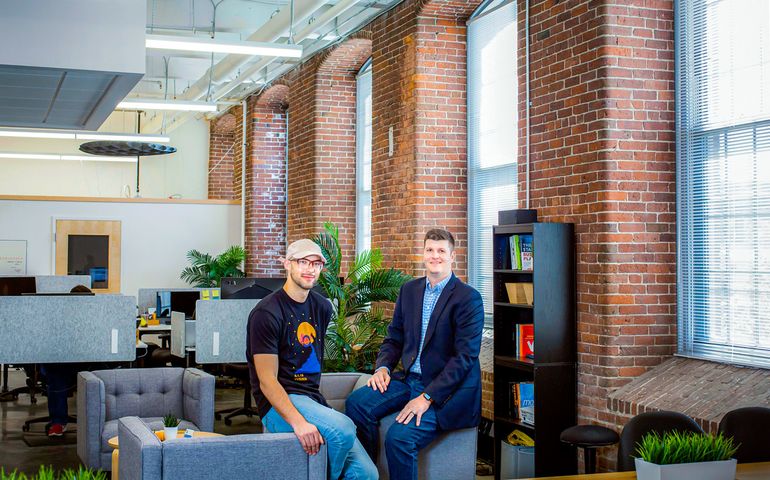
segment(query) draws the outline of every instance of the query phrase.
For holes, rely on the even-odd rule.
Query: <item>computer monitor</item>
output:
[[[171,304],[170,291],[158,291],[156,294],[156,313],[157,317],[162,318],[170,318],[171,314]]]
[[[261,299],[282,287],[287,280],[284,278],[270,278],[264,277],[260,278],[254,277],[226,277],[221,279],[221,299]]]
[[[171,311],[180,312],[184,313],[186,319],[190,319],[195,318],[196,301],[200,299],[200,291],[170,291],[170,307]]]
[[[31,276],[27,277],[0,277],[0,296],[18,296],[23,294],[36,293],[36,284],[35,277]]]

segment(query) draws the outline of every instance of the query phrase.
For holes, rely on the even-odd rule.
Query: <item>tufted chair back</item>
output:
[[[92,372],[104,382],[105,416],[106,421],[128,416],[149,417],[162,417],[170,412],[179,418],[184,418],[183,393],[183,384],[184,368],[154,368],[152,369],[119,369]]]

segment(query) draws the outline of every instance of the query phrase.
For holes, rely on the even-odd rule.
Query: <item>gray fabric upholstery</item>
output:
[[[187,419],[198,426],[198,430],[213,432],[214,421],[215,377],[195,368],[189,368],[184,371],[183,380],[183,413],[182,417]]]
[[[162,445],[158,438],[146,424],[139,417],[126,417],[115,421],[119,432],[119,479],[124,480],[149,480],[160,478],[161,472]]]
[[[148,426],[138,418],[132,417],[119,420],[120,440],[119,472],[121,480],[207,480],[213,478],[296,480],[326,480],[327,456],[325,445],[314,457],[306,455],[294,434],[277,434],[241,435],[171,440],[159,442]],[[124,437],[127,444],[131,450],[124,452]]]
[[[147,420],[152,429],[162,429],[162,416],[171,413],[182,420],[181,427],[204,431],[213,431],[214,399],[214,377],[197,369],[167,368],[151,369],[118,369],[78,373],[78,455],[89,468],[111,470],[111,450],[106,441],[118,434],[118,418],[135,416]]]
[[[77,453],[82,462],[89,468],[102,468],[100,441],[101,431],[105,421],[104,390],[104,384],[100,379],[90,372],[85,371],[78,374],[77,383]]]
[[[477,445],[477,428],[469,428],[441,433],[431,444],[420,452],[418,459],[418,475],[420,480],[436,479],[449,480],[465,480],[475,478],[475,468]],[[344,399],[356,389],[364,386],[370,375],[366,374],[346,373],[328,373],[322,374],[320,390],[332,408],[344,412]],[[396,413],[381,420],[380,425],[380,441],[379,456],[376,463],[381,480],[389,480],[384,444],[388,429],[395,422]]]

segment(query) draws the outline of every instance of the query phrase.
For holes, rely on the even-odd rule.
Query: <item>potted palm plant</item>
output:
[[[735,477],[737,461],[732,457],[738,449],[733,444],[733,437],[725,437],[721,434],[713,435],[702,433],[672,431],[661,436],[654,432],[645,435],[637,446],[635,463],[637,480],[733,480]]]
[[[181,272],[180,278],[194,287],[207,288],[216,288],[220,286],[221,279],[225,277],[244,277],[244,273],[240,268],[245,259],[246,255],[245,250],[240,246],[232,246],[220,255],[214,257],[209,254],[199,252],[198,250],[190,250],[187,254],[187,259],[192,264]]]
[[[324,231],[312,238],[320,247],[327,261],[326,267],[321,273],[319,282],[334,305],[334,316],[327,330],[325,346],[324,371],[357,371],[372,372],[379,348],[386,334],[391,318],[385,315],[385,310],[376,302],[395,302],[402,285],[412,277],[397,269],[383,267],[383,255],[379,249],[367,250],[357,254],[344,279],[340,278],[341,261],[342,255],[339,243],[339,230],[334,224],[327,222],[324,226]]]

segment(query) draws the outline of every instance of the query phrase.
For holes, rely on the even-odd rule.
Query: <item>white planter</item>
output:
[[[178,431],[178,427],[164,427],[164,440],[173,439],[177,438]]]
[[[635,458],[636,480],[735,480],[737,460],[733,459],[722,461],[691,463],[680,464],[660,465],[647,462],[639,458]]]

